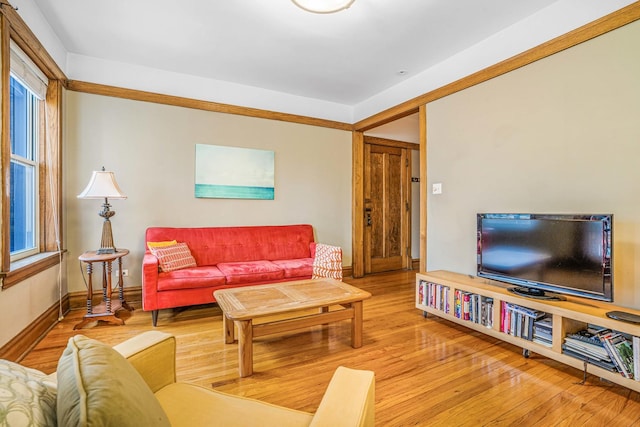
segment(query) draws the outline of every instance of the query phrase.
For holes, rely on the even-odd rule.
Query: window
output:
[[[10,174],[10,251],[12,259],[18,259],[38,252],[38,162],[39,104],[40,100],[23,84],[11,75],[10,82],[10,131],[11,151]]]
[[[19,47],[11,43],[9,107],[10,115],[9,129],[11,158],[10,163],[10,190],[9,194],[10,206],[10,254],[12,262],[40,252],[39,243],[39,175],[39,150],[41,134],[44,130],[42,113],[47,79]]]

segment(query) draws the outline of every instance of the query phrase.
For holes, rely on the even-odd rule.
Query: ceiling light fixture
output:
[[[325,14],[334,13],[348,8],[352,5],[355,0],[292,0],[294,4],[295,4],[302,9],[314,13]]]

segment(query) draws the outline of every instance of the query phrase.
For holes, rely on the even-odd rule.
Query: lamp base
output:
[[[96,251],[96,254],[100,255],[103,254],[113,254],[117,252],[118,251],[114,248],[101,248]]]
[[[104,209],[99,215],[104,217],[101,240],[100,248],[95,252],[98,254],[112,254],[117,253],[113,240],[111,223],[109,219],[111,216],[115,215],[115,211],[110,211],[106,202]]]

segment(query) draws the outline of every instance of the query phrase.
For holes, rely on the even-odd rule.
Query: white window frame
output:
[[[10,262],[19,260],[40,253],[40,190],[39,186],[40,176],[39,164],[40,160],[39,156],[40,138],[43,117],[40,114],[41,105],[46,97],[48,79],[41,71],[15,43],[11,40],[10,47],[11,52],[10,71],[11,76],[34,95],[27,106],[30,119],[29,126],[27,130],[29,143],[28,149],[32,152],[32,159],[24,157],[11,153],[11,161],[17,163],[25,165],[33,169],[33,197],[30,202],[31,206],[28,209],[31,215],[33,231],[33,247],[10,253]]]

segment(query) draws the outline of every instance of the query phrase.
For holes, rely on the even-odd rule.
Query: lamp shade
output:
[[[107,198],[112,199],[125,199],[128,197],[123,194],[117,183],[113,171],[94,171],[88,184],[86,187],[77,197],[83,199],[103,199]]]
[[[355,0],[292,0],[294,4],[303,9],[310,12],[317,13],[332,13],[349,8]]]

